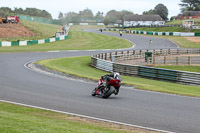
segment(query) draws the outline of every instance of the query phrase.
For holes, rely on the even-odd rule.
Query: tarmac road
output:
[[[57,110],[61,111],[74,113],[89,116],[136,125],[146,127],[163,130],[174,132],[187,133],[200,133],[200,127],[199,125],[200,121],[200,98],[196,98],[172,95],[133,89],[133,87],[122,87],[118,96],[112,96],[108,99],[103,99],[96,97],[92,97],[91,94],[92,89],[96,86],[97,83],[66,79],[54,77],[32,71],[24,67],[24,64],[32,60],[38,60],[50,58],[91,55],[103,51],[64,51],[62,52],[45,52],[23,53],[8,53],[0,54],[0,100],[4,100],[36,106]]]

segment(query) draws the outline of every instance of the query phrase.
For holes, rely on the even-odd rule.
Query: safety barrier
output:
[[[158,80],[174,82],[178,83],[182,83],[191,84],[200,85],[200,73],[190,72],[181,71],[166,69],[157,68],[145,66],[134,65],[130,65],[118,63],[114,62],[113,57],[120,58],[118,57],[136,54],[143,54],[148,51],[142,50],[134,50],[132,51],[123,51],[117,52],[103,53],[96,55],[91,56],[91,65],[96,68],[109,72],[118,72],[123,75],[132,76],[137,76],[141,77],[154,79]],[[175,52],[181,54],[187,54],[188,51],[190,51],[190,53],[197,54],[197,53],[200,54],[200,50],[198,49],[184,49],[182,50],[170,50],[171,54],[175,54]],[[156,51],[163,51],[159,53],[161,54],[169,54],[169,49],[163,49],[161,50],[153,50]],[[156,52],[153,53],[156,54]]]
[[[144,31],[130,30],[123,30],[124,32],[132,34],[137,34],[152,35],[167,36],[200,36],[200,33],[186,32],[160,32],[148,31]],[[119,29],[104,29],[104,31],[119,31]]]
[[[32,40],[18,41],[14,41],[10,42],[8,41],[4,41],[0,42],[0,47],[16,46],[26,46],[36,44],[41,44],[53,42],[61,40],[64,40],[69,38],[69,31],[70,27],[68,27],[66,31],[67,31],[66,34],[59,37],[48,38],[46,39],[36,40]]]

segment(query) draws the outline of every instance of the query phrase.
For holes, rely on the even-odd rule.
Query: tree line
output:
[[[45,10],[41,10],[36,8],[27,8],[24,10],[21,8],[14,8],[14,10],[10,9],[12,8],[6,7],[1,7],[0,10],[0,17],[6,17],[8,16],[20,14],[32,16],[41,17],[47,18],[51,19],[52,17],[50,13]]]

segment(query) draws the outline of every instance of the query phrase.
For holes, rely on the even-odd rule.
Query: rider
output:
[[[107,74],[101,77],[107,84],[107,81],[110,81],[113,77],[115,79],[119,79],[121,81],[122,80],[120,74],[116,72],[114,72],[110,74]],[[121,87],[118,87],[116,88],[117,92],[116,90],[115,95],[117,95],[119,91],[119,88]],[[100,88],[101,91],[104,87],[105,89],[105,84],[103,87],[103,84],[101,88],[100,86],[101,90]]]

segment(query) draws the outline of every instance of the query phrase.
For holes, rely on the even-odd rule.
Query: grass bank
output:
[[[63,58],[53,59],[43,60],[36,63],[38,63],[44,65],[44,66],[54,70],[60,71],[68,74],[91,79],[98,80],[100,76],[101,76],[107,73],[105,72],[95,68],[90,67],[89,65],[91,61],[90,57],[86,56],[88,57],[77,57]],[[198,97],[200,97],[200,86],[191,86],[179,84],[172,83],[160,81],[153,80],[136,77],[123,76],[123,83],[126,84],[133,85],[138,89],[148,90],[174,94],[191,96]]]
[[[42,39],[49,38],[56,35],[54,34],[61,29],[61,25],[50,24],[40,23],[34,22],[23,20],[21,20],[19,24],[20,25],[22,25],[27,28],[34,33],[34,36],[28,37],[21,36],[21,37],[4,38],[0,38],[0,41],[12,41],[23,40],[21,41],[26,40],[37,40]]]
[[[86,28],[98,28],[98,26],[72,26],[70,30],[69,37],[70,38],[62,41],[52,42],[54,43],[39,44],[28,46],[22,46],[4,47],[0,47],[0,52],[20,52],[39,51],[44,51],[63,50],[87,50],[106,49],[118,49],[132,47],[133,44],[130,42],[126,40],[120,38],[109,36],[92,33],[81,31],[79,30]]]
[[[29,132],[36,133],[125,133],[132,132],[143,133],[147,131],[139,129],[138,129],[114,124],[111,123],[99,122],[92,120],[72,116],[59,113],[55,113],[55,112],[38,109],[31,108],[2,102],[0,102],[0,132],[5,133],[31,133]]]

